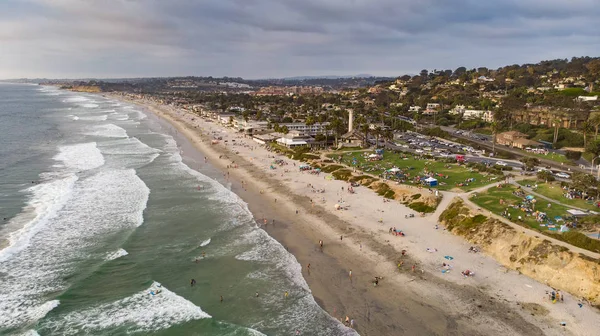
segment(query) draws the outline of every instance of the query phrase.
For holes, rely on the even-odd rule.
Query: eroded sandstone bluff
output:
[[[568,292],[573,295],[587,299],[595,306],[600,307],[600,260],[571,252],[565,247],[556,245],[546,239],[542,235],[533,237],[521,232],[506,224],[479,214],[474,215],[464,204],[462,200],[457,198],[440,216],[439,220],[448,230],[454,234],[462,236],[470,242],[477,245],[487,254],[491,256],[507,268],[516,270],[540,282],[545,283],[552,287]]]

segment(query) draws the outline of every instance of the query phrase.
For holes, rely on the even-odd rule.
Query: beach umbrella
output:
[[[334,206],[337,211],[340,207],[340,205],[339,204],[335,204],[335,206]]]

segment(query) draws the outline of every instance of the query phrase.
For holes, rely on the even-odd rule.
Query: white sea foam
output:
[[[102,125],[97,125],[90,127],[88,132],[83,134],[102,137],[120,138],[124,138],[128,137],[126,130],[116,125],[112,124],[106,124]]]
[[[211,241],[210,237],[209,239],[208,239],[204,241],[199,245],[202,247],[207,246]]]
[[[69,116],[73,119],[72,120],[76,121],[80,119],[78,116],[75,116],[71,115]]]
[[[34,330],[29,330],[25,332],[21,334],[19,335],[21,336],[40,336],[38,332]]]
[[[16,253],[21,251],[29,246],[31,238],[46,226],[52,219],[56,217],[58,212],[68,201],[72,196],[72,190],[78,178],[74,174],[65,178],[55,180],[30,187],[26,191],[31,193],[32,197],[27,203],[26,208],[33,209],[35,216],[19,230],[10,234],[9,239],[9,246],[0,251],[0,263],[6,260]],[[27,216],[27,212],[23,212],[12,220],[19,221],[23,217]]]
[[[82,96],[73,96],[75,97],[70,97],[64,100],[64,102],[69,102],[74,103],[90,101],[90,99]]]
[[[79,105],[85,108],[95,108],[99,107],[99,105],[94,103],[88,103],[84,104],[81,104]]]
[[[99,305],[91,308],[71,312],[54,320],[43,323],[44,327],[57,331],[62,335],[77,335],[89,333],[96,333],[103,330],[117,328],[126,334],[137,333],[148,333],[190,321],[212,317],[196,305],[155,282],[152,286],[131,296],[111,303]],[[161,293],[153,295],[149,293],[158,291]]]
[[[97,168],[101,166],[105,163],[104,158],[94,141],[90,143],[85,143],[59,147],[59,153],[54,158],[55,160],[60,161],[68,168],[79,170],[89,170]]]
[[[48,190],[51,185],[65,181],[59,180],[35,186],[36,190],[30,203],[45,207],[42,215],[22,230],[21,239],[16,243],[1,251],[0,268],[0,310],[0,329],[22,326],[36,321],[59,302],[47,302],[47,297],[65,289],[67,284],[64,279],[71,275],[82,260],[88,260],[93,257],[92,250],[106,239],[115,239],[120,232],[133,229],[143,223],[143,214],[149,195],[149,190],[133,169],[121,170],[106,170],[77,181],[74,185],[51,189],[66,189],[70,191],[54,197]]]
[[[79,117],[80,120],[89,121],[103,121],[107,120],[108,115],[95,115],[97,116],[93,116]]]
[[[125,250],[121,248],[113,252],[108,253],[105,258],[107,261],[116,259],[129,254],[128,253],[126,250]]]

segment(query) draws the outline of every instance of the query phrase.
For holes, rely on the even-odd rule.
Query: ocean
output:
[[[63,91],[53,87],[0,84],[0,276],[0,335],[352,335],[356,334],[331,317],[318,306],[301,274],[301,266],[285,248],[259,228],[245,202],[230,190],[231,186],[216,169],[205,163],[185,160],[167,126],[136,106],[98,95]]]

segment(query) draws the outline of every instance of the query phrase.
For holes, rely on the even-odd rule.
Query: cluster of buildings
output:
[[[257,91],[250,94],[260,96],[285,95],[292,95],[315,94],[320,94],[324,92],[324,90],[322,87],[308,86],[280,86],[270,86],[261,88]]]

